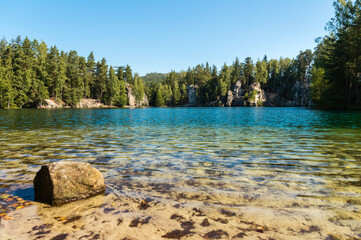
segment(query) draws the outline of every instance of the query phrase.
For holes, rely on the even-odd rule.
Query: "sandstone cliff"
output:
[[[289,86],[281,86],[275,93],[267,89],[263,89],[260,83],[253,83],[248,86],[242,86],[242,82],[238,81],[228,91],[225,97],[218,96],[217,99],[205,104],[197,104],[197,93],[198,87],[191,85],[187,87],[189,103],[185,106],[196,106],[200,105],[204,106],[221,107],[236,107],[251,106],[255,107],[259,106],[282,107],[304,107],[311,106],[311,101],[309,92],[310,90],[310,83],[306,80],[300,80]]]

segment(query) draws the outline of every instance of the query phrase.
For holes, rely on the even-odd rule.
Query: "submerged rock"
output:
[[[104,179],[101,173],[95,168],[91,167],[89,163],[69,162],[56,162],[46,166],[42,166],[34,179],[34,183],[35,201],[46,203],[53,205],[60,205],[68,202],[86,198],[102,193],[105,191]]]

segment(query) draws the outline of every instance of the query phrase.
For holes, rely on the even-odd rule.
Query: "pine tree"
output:
[[[116,104],[117,106],[122,107],[126,105],[128,100],[125,84],[124,80],[120,80],[119,83],[119,98]]]
[[[62,50],[58,59],[58,75],[56,79],[54,84],[55,100],[58,100],[58,97],[63,98],[63,95],[65,84],[67,81],[67,77],[66,73],[67,67],[67,56],[65,52],[63,51]]]
[[[242,66],[239,61],[238,57],[237,57],[234,63],[233,63],[231,75],[231,86],[232,86],[238,81],[241,79],[242,70]]]
[[[257,61],[256,66],[255,77],[254,81],[259,83],[264,84],[267,82],[268,72],[267,67],[267,63],[264,61]]]
[[[155,102],[155,106],[159,107],[164,106],[165,102],[163,96],[163,92],[161,83],[158,87],[158,89],[156,95]]]
[[[57,83],[59,72],[59,68],[58,64],[59,58],[59,52],[55,45],[51,47],[48,55],[47,56],[46,62],[47,78],[45,82],[45,84],[47,87],[51,96],[53,97],[57,97],[57,93],[55,92],[55,88]]]
[[[134,85],[134,81],[133,77],[132,70],[128,64],[125,69],[124,79],[126,83],[131,84],[129,85]]]
[[[230,83],[231,83],[229,67],[225,64],[224,64],[221,70],[220,77],[219,75],[217,86],[217,95],[220,96],[226,96],[227,92],[230,87]]]
[[[102,99],[103,101],[103,95],[106,91],[106,84],[108,76],[108,66],[106,65],[106,61],[104,57],[101,61],[96,64],[96,81],[95,79],[96,95],[97,99]]]
[[[136,74],[134,78],[134,89],[135,97],[136,101],[140,104],[140,103],[143,99],[144,95],[144,85],[142,79]]]
[[[87,70],[86,81],[89,86],[89,97],[94,98],[95,98],[97,94],[96,83],[95,85],[96,73],[96,68],[95,70],[96,65],[93,52],[91,52],[88,57],[87,60],[86,67],[87,65]]]
[[[77,106],[81,99],[83,95],[83,87],[82,89],[83,82],[81,77],[81,73],[79,69],[80,58],[77,53],[76,51],[71,51],[68,53],[67,60],[66,77],[65,87],[63,93],[63,100],[68,104],[73,107]]]
[[[12,48],[9,45],[5,40],[1,40],[0,43],[0,57],[1,55],[0,62],[0,107],[3,108],[9,108],[12,106],[14,97],[15,95],[13,87],[11,81],[12,78],[13,80],[13,70],[12,66],[13,56]]]
[[[119,99],[119,81],[112,66],[110,66],[109,71],[109,79],[107,82],[107,91],[106,104],[111,105],[115,105],[116,103]]]
[[[252,59],[249,57],[247,57],[243,65],[243,83],[247,89],[249,86],[249,85],[253,83],[254,77],[254,67]]]

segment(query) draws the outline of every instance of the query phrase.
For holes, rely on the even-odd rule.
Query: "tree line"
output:
[[[338,0],[333,3],[335,11],[335,16],[330,20],[326,26],[330,34],[318,39],[318,44],[315,50],[314,64],[312,70],[312,79],[311,92],[314,104],[318,107],[325,108],[337,108],[360,107],[361,59],[361,0],[352,1],[350,0]]]
[[[133,75],[131,67],[127,65],[118,67],[108,66],[105,57],[96,62],[92,51],[87,58],[78,55],[77,51],[68,51],[70,52],[59,51],[55,45],[48,48],[47,44],[43,41],[39,43],[36,39],[32,40],[26,38],[22,40],[20,36],[8,42],[4,38],[0,43],[0,108],[14,108],[35,107],[43,103],[44,99],[53,98],[57,101],[61,100],[71,106],[75,107],[82,98],[91,98],[98,99],[108,105],[122,106],[126,105],[128,100],[126,88],[126,84],[130,86],[135,94],[137,102],[143,99],[144,91],[143,80],[136,74]]]
[[[276,93],[285,98],[291,98],[292,93],[292,88],[296,81],[309,81],[311,65],[313,60],[313,54],[310,49],[305,51],[301,51],[297,57],[293,59],[288,58],[272,59],[268,60],[266,55],[262,60],[258,60],[254,63],[252,58],[248,57],[241,63],[238,57],[231,65],[224,64],[219,72],[216,66],[211,66],[207,63],[198,65],[185,71],[176,72],[172,71],[166,74],[152,73],[143,77],[146,85],[146,92],[151,105],[160,106],[172,106],[183,105],[188,102],[187,93],[187,86],[197,86],[197,100],[200,105],[225,98],[228,92],[236,82],[240,82],[243,88],[247,93],[249,90],[249,86],[254,83],[260,83],[261,87],[267,91]]]
[[[173,71],[161,77],[159,81],[146,81],[150,78],[154,78],[155,73],[144,77],[147,87],[146,92],[150,96],[151,104],[158,106],[165,105],[181,105],[187,102],[186,95],[186,86],[197,85],[197,102],[202,104],[227,97],[227,93],[238,80],[242,83],[242,87],[247,92],[251,83],[259,82],[262,88],[268,92],[275,93],[286,99],[291,99],[294,94],[294,86],[297,81],[309,84],[309,93],[314,107],[332,109],[360,107],[361,83],[361,0],[335,0],[333,4],[335,11],[335,15],[326,25],[329,34],[316,40],[317,45],[314,51],[309,50],[301,51],[295,59],[285,58],[267,60],[266,56],[261,60],[254,62],[249,56],[241,64],[237,57],[232,65],[223,65],[219,72],[215,66],[211,66],[207,63],[198,65],[185,71],[177,72]]]
[[[62,52],[54,46],[49,48],[44,42],[30,41],[27,37],[23,40],[19,37],[9,42],[1,39],[0,46],[0,108],[22,107],[33,107],[39,105],[46,99],[51,97],[57,100],[61,100],[71,106],[76,106],[82,98],[96,98],[109,105],[122,106],[127,105],[127,86],[131,86],[137,101],[141,101],[145,92],[152,106],[176,106],[188,104],[188,92],[187,87],[192,86],[197,87],[197,101],[200,105],[219,100],[224,100],[236,82],[240,82],[246,94],[253,95],[249,90],[251,84],[258,83],[269,93],[274,93],[285,99],[291,99],[295,94],[295,83],[300,83],[310,87],[309,93],[314,107],[325,108],[337,108],[360,107],[361,63],[361,0],[335,0],[333,4],[335,11],[335,15],[328,23],[326,27],[329,31],[328,35],[318,39],[314,53],[310,50],[302,51],[293,59],[288,58],[272,59],[268,60],[267,56],[254,62],[249,56],[242,63],[237,57],[231,65],[224,64],[218,72],[217,66],[212,66],[208,63],[195,66],[184,71],[172,71],[166,74],[158,73],[150,73],[142,78],[137,74],[133,74],[130,65],[117,67],[108,66],[104,58],[96,63],[92,51],[87,59],[78,55],[76,51]]]

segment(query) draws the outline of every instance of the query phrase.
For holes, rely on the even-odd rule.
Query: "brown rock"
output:
[[[48,166],[42,166],[40,170],[36,175],[34,182],[35,201],[47,203],[53,205],[60,205],[68,202],[86,198],[102,193],[105,191],[104,179],[101,173],[95,168],[91,167],[89,163],[69,162],[56,162],[51,164]]]

